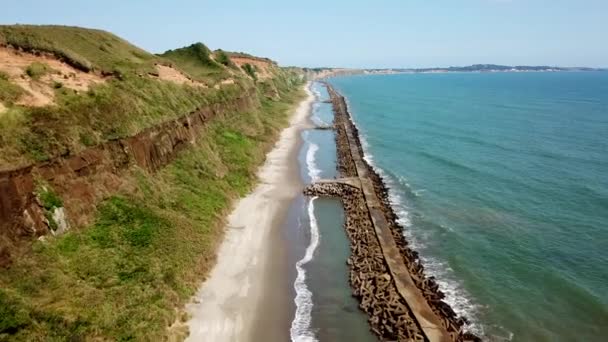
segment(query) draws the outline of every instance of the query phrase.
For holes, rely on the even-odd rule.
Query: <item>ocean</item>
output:
[[[330,82],[347,100],[353,118],[360,131],[367,158],[383,175],[390,188],[392,201],[414,249],[419,252],[428,275],[435,276],[453,309],[470,319],[473,331],[489,340],[536,341],[602,341],[608,336],[608,73],[596,72],[567,73],[478,73],[371,75],[332,78]],[[313,314],[316,293],[312,289]],[[325,243],[321,233],[318,245]],[[315,165],[323,170],[323,162]],[[321,259],[333,257],[318,255]]]

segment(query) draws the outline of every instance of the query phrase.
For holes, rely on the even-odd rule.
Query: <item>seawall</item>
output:
[[[346,214],[345,228],[351,244],[351,255],[348,261],[350,268],[349,277],[354,296],[360,300],[360,308],[368,314],[372,331],[382,340],[449,341],[478,341],[478,337],[464,331],[467,319],[457,316],[450,306],[442,301],[444,295],[432,277],[426,277],[416,252],[410,249],[402,233],[403,229],[398,223],[388,199],[388,191],[381,177],[365,160],[357,129],[352,121],[344,98],[326,83],[334,109],[339,176],[343,179],[318,182],[305,189],[305,194],[338,197],[342,200]]]

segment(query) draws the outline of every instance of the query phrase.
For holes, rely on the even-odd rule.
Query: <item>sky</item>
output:
[[[201,41],[211,48],[245,52],[274,59],[282,65],[317,67],[386,68],[408,67],[459,66],[475,64],[539,65],[608,67],[608,0],[323,0],[294,1],[198,0],[90,0],[0,0],[0,24],[61,24],[103,29],[114,33],[151,52],[157,53]]]

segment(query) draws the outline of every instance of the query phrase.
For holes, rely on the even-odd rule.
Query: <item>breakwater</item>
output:
[[[480,339],[465,331],[466,319],[458,316],[443,300],[444,296],[433,278],[427,278],[416,253],[408,247],[402,233],[403,228],[397,223],[397,217],[388,201],[388,191],[382,179],[374,169],[365,161],[357,130],[350,117],[344,98],[327,85],[334,111],[334,125],[338,158],[338,171],[341,179],[320,181],[304,189],[307,195],[339,197],[342,201],[346,215],[345,227],[351,246],[351,255],[348,261],[350,272],[349,278],[353,293],[360,301],[360,308],[368,314],[371,329],[381,340],[450,341],[474,341]]]

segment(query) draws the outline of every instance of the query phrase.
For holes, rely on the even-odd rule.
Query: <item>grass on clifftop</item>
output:
[[[55,156],[78,152],[86,147],[112,139],[129,136],[155,124],[185,115],[205,104],[225,101],[240,95],[244,90],[237,85],[227,85],[219,89],[207,89],[203,91],[194,87],[129,75],[120,80],[114,79],[96,86],[84,94],[76,94],[68,89],[57,89],[56,105],[36,108],[21,108],[19,120],[0,122],[0,165],[31,161],[44,161]],[[5,84],[0,79],[0,88]]]
[[[136,190],[118,194],[100,204],[95,223],[89,228],[72,231],[58,238],[51,238],[46,242],[36,242],[32,253],[17,259],[10,269],[0,272],[0,340],[42,341],[117,340],[157,341],[167,339],[167,328],[178,319],[186,319],[185,315],[177,312],[193,294],[214,263],[216,247],[223,234],[223,219],[234,199],[250,190],[255,181],[255,171],[286,121],[293,106],[303,95],[302,91],[289,91],[280,88],[281,101],[263,100],[260,110],[249,113],[232,113],[212,121],[197,141],[196,147],[185,151],[171,164],[154,175],[136,169],[127,178]],[[177,329],[172,332],[183,337],[183,331]]]
[[[78,69],[85,71],[95,70],[106,73],[111,73],[122,70],[132,70],[140,68],[151,71],[152,62],[159,58],[106,31],[67,26],[49,25],[0,25],[0,44],[22,48],[26,51],[37,51],[51,53]]]
[[[204,82],[209,82],[210,79],[217,81],[219,79],[226,77],[227,72],[221,63],[215,61],[212,57],[211,51],[203,43],[196,43],[186,47],[167,51],[159,56],[161,56],[175,63],[178,67],[186,72],[195,79]],[[225,62],[228,66],[230,62],[228,56],[224,54],[226,60],[223,59],[219,62]]]
[[[8,45],[32,52],[48,52],[80,69],[109,75],[102,84],[96,85],[87,91],[78,93],[65,87],[54,86],[55,104],[36,108],[12,105],[26,91],[11,82],[6,74],[0,74],[0,99],[7,108],[9,120],[0,120],[0,168],[47,160],[56,156],[74,154],[87,147],[112,139],[130,136],[150,126],[185,115],[206,104],[228,100],[240,95],[244,88],[250,88],[254,86],[242,72],[237,72],[214,61],[208,48],[200,43],[167,52],[162,56],[153,55],[105,31],[64,26],[0,25],[0,45]],[[148,72],[155,73],[155,62],[174,65],[180,70],[210,86],[206,88],[178,84],[149,77]],[[38,79],[48,71],[44,64],[34,62],[24,72],[33,80]],[[236,84],[223,84],[218,90],[212,86],[226,77],[234,79]],[[276,71],[279,78],[282,71]],[[222,60],[230,65],[230,60]]]

